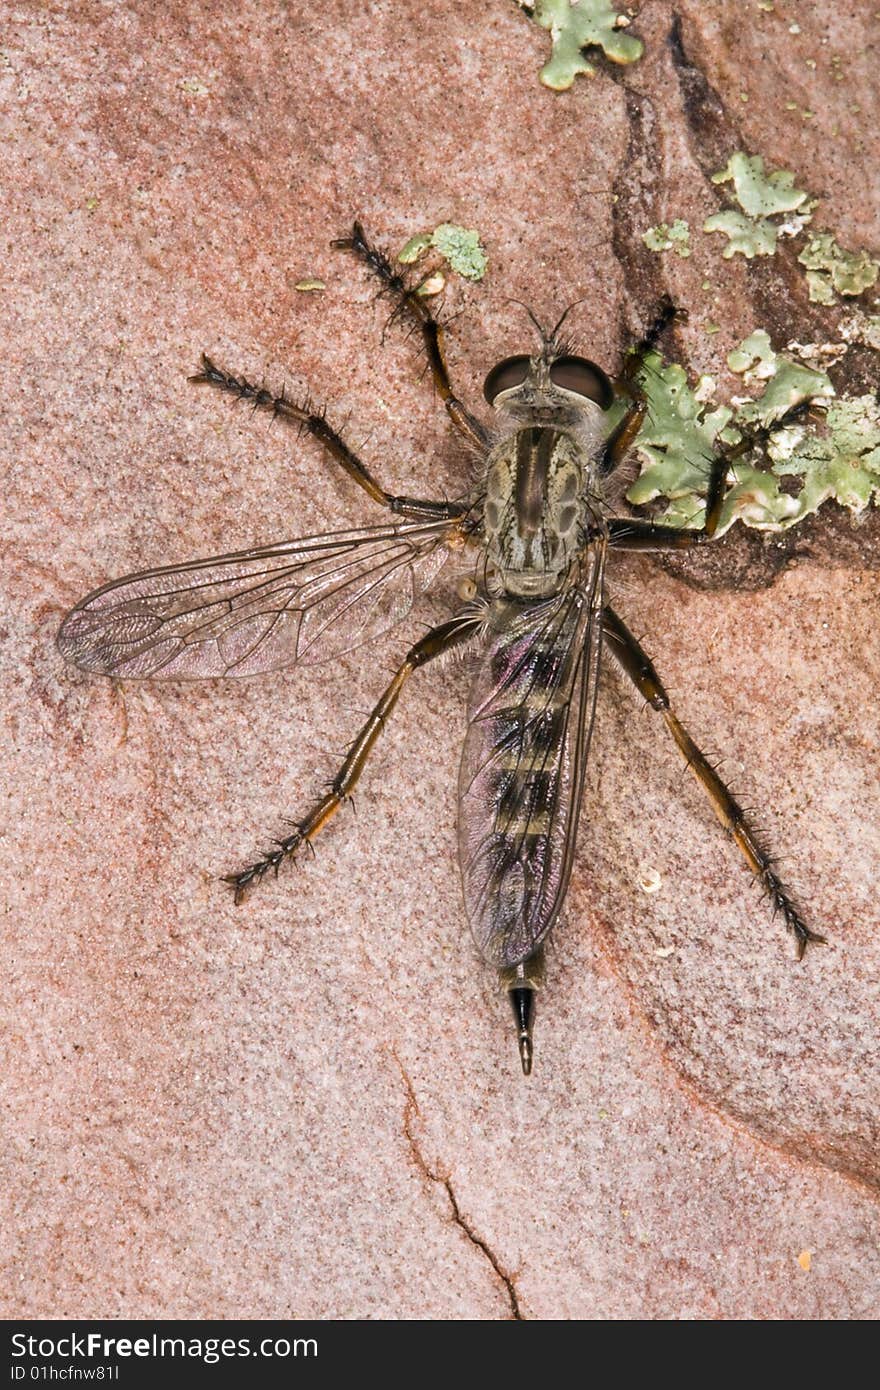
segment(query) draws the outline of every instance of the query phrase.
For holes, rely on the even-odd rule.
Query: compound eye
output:
[[[518,387],[524,383],[529,372],[530,358],[526,355],[518,355],[504,360],[495,366],[486,378],[484,386],[484,397],[491,406],[500,394]]]
[[[613,390],[609,379],[600,367],[588,360],[572,356],[564,356],[556,359],[550,366],[549,371],[550,378],[555,386],[585,397],[595,402],[605,411],[610,407],[614,398]]]

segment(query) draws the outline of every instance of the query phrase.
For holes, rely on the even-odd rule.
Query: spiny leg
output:
[[[201,371],[188,378],[194,384],[205,384],[233,395],[236,399],[249,402],[254,410],[264,410],[297,426],[317,439],[344,470],[374,501],[386,507],[394,514],[417,520],[453,519],[464,515],[466,508],[456,503],[424,500],[392,495],[384,490],[365,465],[328,423],[324,414],[296,404],[283,393],[279,396],[219,367],[204,353],[201,360]]]
[[[664,295],[661,299],[654,319],[637,343],[632,346],[627,353],[622,372],[618,382],[624,391],[638,392],[638,381],[639,375],[649,354],[655,350],[662,335],[673,323],[686,323],[688,318],[687,311],[676,305],[668,295]]]
[[[353,251],[380,279],[386,292],[398,301],[398,311],[409,312],[420,329],[435,385],[451,420],[456,429],[482,453],[487,447],[488,437],[485,429],[453,392],[445,357],[443,328],[433,314],[425,298],[409,287],[403,275],[395,271],[386,255],[368,240],[361,224],[355,221],[350,236],[334,240],[331,244],[334,248]]]
[[[714,538],[719,523],[725,495],[728,472],[733,461],[726,447],[713,453],[707,487],[703,525],[698,529],[684,529],[667,525],[614,517],[608,524],[609,544],[614,549],[651,551],[688,549],[707,543]],[[737,446],[739,454],[746,451]]]
[[[664,331],[674,322],[686,322],[688,313],[676,306],[667,295],[660,302],[656,317],[639,341],[627,354],[621,374],[614,382],[616,394],[627,397],[629,404],[626,412],[605,442],[599,466],[600,472],[604,474],[612,472],[625,458],[641,428],[647,411],[647,402],[638,378],[647,357],[655,348]]]
[[[353,791],[379,735],[393,710],[404,685],[415,670],[473,637],[483,624],[483,616],[472,610],[466,610],[455,618],[432,629],[411,648],[355,738],[327,793],[316,802],[296,825],[292,833],[278,841],[274,849],[239,873],[227,876],[224,880],[233,886],[236,904],[241,903],[248,888],[262,879],[270,869],[276,874],[285,859],[295,855],[304,844],[310,844]]]
[[[619,549],[644,550],[683,549],[702,544],[714,537],[720,521],[729,471],[740,458],[756,449],[765,449],[776,430],[787,427],[816,411],[813,400],[803,400],[793,405],[769,424],[747,429],[741,425],[742,438],[735,444],[718,441],[711,459],[706,491],[706,503],[703,525],[700,529],[687,530],[655,523],[644,523],[621,518],[611,520],[608,527],[611,546]],[[606,446],[606,452],[614,437],[613,433]],[[634,434],[627,447],[633,442]]]
[[[718,820],[739,848],[752,872],[769,898],[774,912],[781,912],[787,927],[795,936],[798,959],[802,958],[807,943],[823,943],[826,939],[808,927],[773,867],[773,861],[762,845],[737,801],[673,712],[666,692],[650,660],[623,621],[607,606],[603,611],[603,634],[612,653],[633,683],[653,709],[661,714],[688,766],[709,795]]]

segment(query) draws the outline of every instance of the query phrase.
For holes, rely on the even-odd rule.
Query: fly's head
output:
[[[484,395],[497,413],[498,440],[488,456],[484,510],[484,530],[488,557],[499,573],[505,592],[522,597],[541,597],[557,592],[582,546],[591,516],[590,497],[595,495],[594,469],[597,452],[605,433],[604,416],[614,399],[609,377],[593,362],[573,355],[556,335],[561,323],[548,335],[533,318],[542,340],[538,354],[508,357],[494,367],[485,380]]]

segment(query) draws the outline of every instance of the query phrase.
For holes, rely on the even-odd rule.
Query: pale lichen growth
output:
[[[863,315],[857,314],[840,325],[841,336],[846,343],[858,343],[880,352],[880,315]]]
[[[741,151],[731,155],[725,168],[712,176],[712,181],[717,184],[732,183],[734,196],[742,212],[731,209],[714,214],[704,221],[703,231],[721,232],[728,236],[728,244],[723,253],[725,259],[739,253],[747,257],[774,254],[779,236],[797,236],[810,220],[815,204],[811,202],[807,192],[794,186],[794,174],[783,169],[767,174],[762,156],[750,156]]]
[[[619,14],[607,0],[523,0],[517,0],[535,24],[550,31],[552,42],[552,55],[540,73],[540,81],[552,90],[561,91],[569,89],[578,74],[594,76],[596,68],[587,55],[590,49],[601,49],[607,59],[618,64],[627,64],[637,61],[644,51],[641,41],[623,32],[629,23],[627,17]]]
[[[764,447],[757,446],[733,462],[717,534],[722,534],[737,520],[756,528],[773,531],[790,528],[830,499],[857,513],[880,495],[880,407],[872,395],[838,401],[826,374],[775,352],[765,331],[753,332],[728,358],[728,364],[750,388],[762,390],[760,396],[739,399],[731,406],[714,405],[706,376],[691,389],[682,368],[653,354],[646,361],[641,383],[648,401],[648,416],[634,446],[642,461],[642,472],[626,495],[635,506],[663,499],[668,504],[657,520],[673,527],[699,527],[704,521],[706,489],[716,441],[734,445],[757,428],[771,425],[794,406],[810,401],[824,408],[823,420],[798,419],[774,431]]]
[[[445,287],[446,281],[445,277],[441,272],[437,271],[430,275],[420,283],[416,291],[417,294],[422,297],[432,297],[441,293]]]
[[[786,345],[785,350],[787,354],[793,354],[797,360],[808,366],[818,369],[826,369],[833,366],[845,356],[848,350],[848,341],[832,341],[821,343],[802,343],[797,340],[790,340]]]
[[[835,304],[835,293],[847,297],[857,296],[875,284],[880,274],[880,264],[864,252],[849,253],[841,249],[831,233],[820,233],[812,236],[798,257],[799,262],[807,268],[807,278],[811,300],[824,304]]]
[[[488,265],[488,259],[477,232],[451,223],[442,223],[432,232],[419,233],[410,238],[398,254],[397,259],[404,264],[414,264],[430,249],[436,250],[456,273],[469,280],[478,281],[485,275]],[[422,287],[421,292],[425,294],[437,294],[443,285],[430,289]]]
[[[645,893],[652,894],[658,892],[662,886],[662,878],[660,873],[654,866],[643,864],[639,866],[638,875],[638,880],[639,886]]]
[[[649,249],[659,253],[673,250],[683,259],[691,256],[691,248],[689,244],[690,231],[688,221],[677,219],[671,224],[659,223],[642,234],[642,240]]]
[[[199,77],[192,76],[178,80],[178,88],[188,96],[197,97],[202,97],[210,95],[210,87]]]
[[[481,245],[478,232],[449,223],[444,223],[437,227],[431,236],[431,244],[446,260],[454,271],[466,279],[477,281],[482,279],[486,271],[488,263],[485,251]]]

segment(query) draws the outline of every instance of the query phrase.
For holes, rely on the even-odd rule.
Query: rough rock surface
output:
[[[539,1003],[534,1076],[520,1076],[507,1006],[473,956],[456,882],[454,785],[468,675],[458,664],[413,682],[350,811],[323,838],[316,859],[234,908],[216,876],[246,861],[324,779],[418,623],[331,667],[226,683],[113,686],[65,668],[53,644],[62,613],[95,584],[137,568],[375,519],[376,512],[313,446],[185,385],[202,349],[251,376],[311,389],[394,490],[458,491],[470,466],[424,381],[416,343],[392,326],[361,267],[328,248],[356,213],[391,248],[446,219],[481,229],[492,263],[485,286],[452,289],[450,359],[462,393],[475,402],[487,367],[530,343],[518,297],[548,316],[575,298],[580,339],[610,369],[665,288],[692,311],[675,347],[690,369],[725,376],[724,354],[756,326],[781,342],[827,335],[830,313],[808,303],[791,253],[747,265],[695,230],[690,261],[647,252],[640,231],[680,215],[696,230],[721,199],[708,177],[738,147],[806,178],[843,246],[877,250],[877,60],[868,7],[668,3],[645,3],[633,27],[647,43],[644,61],[553,94],[536,81],[549,41],[512,3],[326,3],[305,15],[283,4],[43,5],[21,0],[5,25],[0,71],[4,223],[2,351],[4,510],[0,646],[5,814],[2,828],[4,1111],[0,1188],[4,1316],[471,1318],[864,1318],[878,1315],[878,699],[876,529],[823,514],[797,554],[733,536],[721,544],[705,589],[643,561],[617,566],[616,601],[657,661],[684,718],[760,816],[829,946],[798,963],[653,718],[606,672],[573,886]],[[854,355],[851,384],[865,390],[871,363]],[[308,275],[325,279],[323,295],[294,289]],[[447,613],[441,592],[419,617]]]

